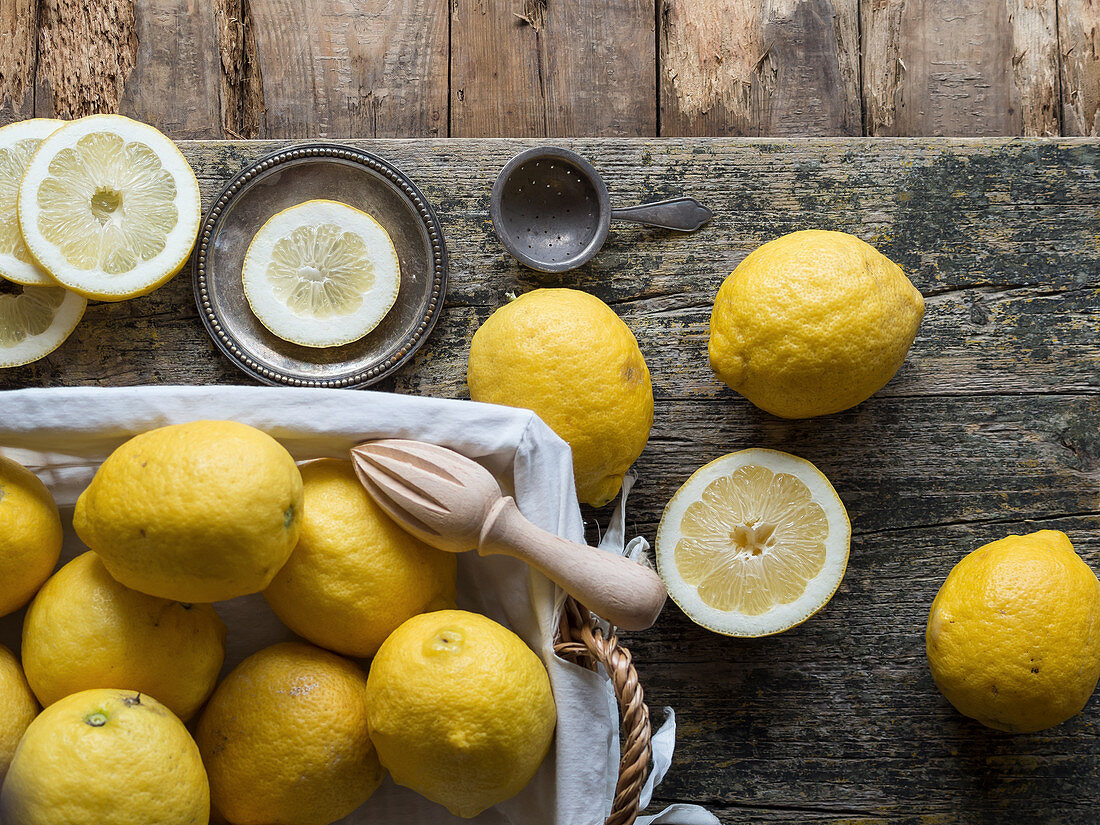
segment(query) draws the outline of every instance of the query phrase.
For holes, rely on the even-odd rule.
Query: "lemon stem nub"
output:
[[[107,716],[103,711],[98,711],[91,714],[85,718],[85,722],[92,727],[101,727],[105,725],[108,720]]]

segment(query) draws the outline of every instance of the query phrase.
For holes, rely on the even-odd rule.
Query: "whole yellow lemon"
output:
[[[97,689],[73,694],[50,706],[35,718],[21,740],[0,793],[0,820],[7,825],[134,825],[139,822],[161,825],[205,825],[209,818],[209,791],[207,779],[196,744],[178,717],[151,697],[132,691]]]
[[[314,643],[342,654],[363,657],[373,655],[391,632],[413,615],[454,605],[457,556],[426,545],[396,525],[367,494],[349,461],[326,459],[303,465],[304,510],[299,541],[292,555],[263,594],[275,613],[290,629]]]
[[[8,648],[0,644],[0,708],[4,709],[0,717],[0,785],[2,783],[19,742],[25,731],[38,712],[38,705],[28,685],[19,662]]]
[[[335,654],[303,643],[289,642],[266,648],[245,659],[220,683],[200,717],[196,738],[210,777],[212,802],[216,811],[233,825],[326,825],[344,817],[368,799],[381,782],[383,774],[366,727],[366,677],[357,665]]]
[[[896,264],[860,239],[842,232],[807,230],[785,235],[760,246],[744,259],[718,290],[710,322],[709,361],[718,378],[763,410],[784,418],[805,418],[839,412],[860,403],[882,388],[900,368],[913,341],[924,313],[923,298]]]
[[[200,421],[154,429],[130,439],[108,457],[77,501],[73,525],[83,542],[99,554],[111,575],[126,586],[157,597],[188,603],[214,602],[263,590],[287,560],[298,538],[302,498],[302,478],[290,454],[272,437],[252,427],[232,421]]]
[[[545,668],[537,655],[515,634],[485,616],[458,610],[444,610],[413,617],[399,627],[384,643],[372,661],[367,686],[369,731],[383,765],[397,782],[446,807],[452,814],[469,818],[517,794],[531,780],[549,750],[556,721],[556,709]]]
[[[125,687],[154,697],[184,721],[190,719],[212,691],[224,660],[226,627],[210,605],[187,604],[161,599],[126,588],[112,578],[97,555],[89,551],[65,565],[47,581],[30,605],[23,624],[22,656],[28,682],[41,703],[46,707],[67,695],[91,688]]]
[[[0,616],[7,615],[26,604],[52,572],[58,561],[62,543],[62,529],[57,507],[48,489],[34,474],[13,460],[0,456]]]
[[[1058,725],[1081,711],[1093,692],[1100,677],[1100,583],[1090,567],[1075,553],[1068,537],[1060,531],[1044,530],[1023,536],[1012,535],[979,548],[962,559],[950,573],[933,602],[926,631],[927,657],[935,683],[956,709],[987,726],[1009,732],[1032,732]]]
[[[652,424],[654,403],[650,375],[633,333],[611,308],[597,298],[575,289],[534,289],[496,310],[474,334],[470,349],[467,378],[472,400],[531,409],[571,447],[577,493],[581,502],[601,507],[613,499],[620,489],[623,476],[645,448]]]

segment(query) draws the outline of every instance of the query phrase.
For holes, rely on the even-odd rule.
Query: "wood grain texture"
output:
[[[0,7],[0,125],[33,116],[33,98],[35,66],[37,53],[37,0],[5,0]]]
[[[465,363],[471,334],[510,292],[560,284],[590,291],[607,301],[635,331],[652,374],[656,399],[654,426],[628,507],[628,533],[653,539],[663,506],[696,467],[726,452],[754,445],[786,450],[810,459],[830,477],[850,513],[854,534],[848,571],[838,594],[818,616],[788,633],[762,640],[729,640],[696,627],[671,603],[653,630],[627,637],[656,718],[666,704],[677,709],[678,755],[654,805],[691,800],[713,808],[723,823],[1027,823],[1093,825],[1100,816],[1093,789],[1100,780],[1100,699],[1064,726],[1037,734],[1005,737],[957,715],[933,686],[923,657],[923,627],[932,598],[951,566],[969,550],[1004,535],[1047,527],[1065,530],[1095,570],[1100,562],[1100,145],[1085,140],[565,140],[597,165],[617,199],[693,194],[716,211],[715,221],[693,236],[616,225],[599,257],[580,270],[553,277],[518,267],[495,239],[487,212],[490,185],[502,164],[530,141],[356,141],[407,171],[438,210],[451,255],[451,280],[440,326],[411,363],[379,386],[384,391],[466,398]],[[847,230],[865,238],[900,263],[927,300],[927,314],[906,363],[884,390],[853,410],[809,421],[785,421],[763,413],[715,380],[705,360],[710,307],[720,282],[753,247],[784,232],[811,227]],[[38,364],[0,372],[0,388],[80,384],[249,383],[210,343],[197,316],[187,272],[150,296],[116,304],[94,303],[69,343]],[[183,143],[209,203],[228,177],[278,143]],[[593,537],[608,511],[585,511]]]
[[[39,116],[69,119],[90,114],[117,112],[123,97],[124,87],[136,63],[138,47],[134,0],[102,0],[92,3],[81,0],[39,0],[38,55],[36,73],[35,113]]]
[[[221,69],[220,80],[220,98],[222,131],[226,137],[240,139],[254,138],[262,132],[266,113],[264,105],[263,88],[255,39],[255,30],[249,0],[213,0],[213,11],[217,27]]]
[[[860,110],[858,0],[659,0],[661,67],[661,135],[860,135]]]
[[[862,6],[864,130],[867,135],[941,135],[964,136],[1009,135],[1051,136],[1060,134],[1056,0],[865,0]]]
[[[459,137],[498,136],[631,136],[656,134],[656,67],[654,7],[651,0],[605,0],[595,3],[554,0],[453,0],[451,28],[451,135]]]
[[[447,0],[389,0],[379,3],[363,3],[356,0],[249,0],[258,71],[262,81],[266,119],[259,133],[264,136],[290,138],[405,137],[444,137],[447,133],[447,75],[448,33]]]
[[[1063,135],[1100,135],[1100,0],[1058,0],[1059,37],[1061,65],[1062,110]]]
[[[119,112],[151,124],[176,139],[225,137],[220,112],[221,58],[218,46],[218,36],[212,4],[203,0],[140,0],[134,4],[134,33],[137,45],[133,68],[126,80],[118,108]]]

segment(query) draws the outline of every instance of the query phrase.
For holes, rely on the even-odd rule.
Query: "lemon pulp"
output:
[[[360,237],[331,223],[313,227],[307,226],[299,227],[276,244],[266,273],[275,294],[296,314],[305,317],[326,318],[349,315],[363,304],[363,295],[374,283],[374,267],[369,258],[366,245]]]
[[[0,290],[0,368],[17,366],[37,360],[47,355],[61,345],[73,331],[83,314],[87,304],[86,299],[58,286],[27,286],[6,284]]]
[[[101,269],[110,275],[130,272],[143,262],[153,259],[164,250],[168,236],[178,219],[175,182],[150,146],[136,140],[126,141],[119,135],[107,132],[93,132],[79,139],[73,147],[62,149],[50,162],[47,175],[38,189],[37,198],[40,209],[38,224],[41,235],[57,246],[69,265],[82,270]]]
[[[823,570],[829,526],[823,508],[813,500],[807,485],[789,473],[775,473],[763,466],[747,465],[712,481],[704,490],[702,499],[691,504],[681,521],[682,538],[675,545],[675,562],[685,581],[697,587],[701,599],[709,606],[726,611],[736,610],[749,615],[761,615],[777,604],[789,604],[805,592],[806,584]]]
[[[657,560],[671,597],[696,622],[717,632],[740,636],[759,636],[779,632],[802,622],[827,603],[842,579],[848,556],[851,529],[843,506],[827,479],[810,462],[782,452],[754,448],[725,456],[699,469],[673,497],[665,511],[657,535]]]

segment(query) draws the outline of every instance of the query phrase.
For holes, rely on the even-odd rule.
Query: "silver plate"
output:
[[[215,344],[243,371],[264,382],[275,385],[352,388],[373,384],[405,363],[428,337],[441,312],[447,277],[447,259],[440,223],[420,191],[403,173],[385,161],[366,152],[334,144],[309,144],[283,150],[245,169],[230,182],[210,210],[203,225],[194,264],[194,290],[200,314]],[[397,301],[382,323],[364,338],[344,346],[321,349],[300,346],[275,337],[254,316],[243,293],[241,271],[247,248],[258,230],[273,214],[315,197],[340,201],[372,215],[389,233],[400,259],[401,282]]]

